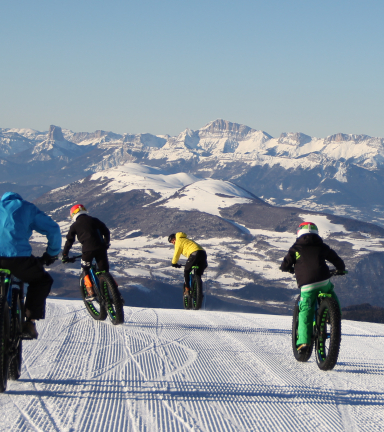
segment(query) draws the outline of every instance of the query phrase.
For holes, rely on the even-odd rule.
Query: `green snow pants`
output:
[[[310,344],[313,330],[313,321],[316,303],[319,292],[330,294],[338,303],[340,308],[339,300],[333,290],[334,286],[328,278],[327,280],[307,285],[301,287],[298,322],[298,336],[297,345],[306,344]]]

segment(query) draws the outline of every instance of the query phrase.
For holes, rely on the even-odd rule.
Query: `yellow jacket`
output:
[[[188,239],[186,234],[182,232],[176,233],[176,238],[174,255],[172,260],[172,264],[176,264],[179,259],[181,254],[188,258],[194,252],[200,250],[204,250],[202,247],[192,240]]]

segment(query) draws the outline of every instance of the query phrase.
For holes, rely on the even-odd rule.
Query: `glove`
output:
[[[344,275],[348,273],[348,271],[344,270],[337,270],[336,273],[336,275]]]
[[[69,258],[68,255],[64,255],[63,253],[62,259],[62,263],[64,263],[64,264],[69,262]]]
[[[179,268],[183,267],[181,265],[176,263],[177,264],[172,264],[172,267]]]
[[[109,243],[105,245],[106,249],[108,250],[110,246],[110,243]]]
[[[58,257],[56,256],[52,256],[50,255],[46,252],[45,251],[42,257],[42,262],[47,266],[53,264]]]
[[[295,268],[291,267],[287,269],[283,269],[281,266],[280,269],[282,272],[288,272],[292,274],[294,274],[294,269]]]

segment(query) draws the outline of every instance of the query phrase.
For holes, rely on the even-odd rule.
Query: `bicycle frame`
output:
[[[97,292],[96,293],[98,297],[99,297],[101,301],[104,301],[100,288],[100,284],[97,275],[99,272],[96,271],[96,268],[94,264],[93,263],[88,271],[88,273],[92,280],[92,282]],[[84,274],[88,274],[85,272],[84,270]]]
[[[196,266],[192,266],[191,269],[191,270],[189,274],[190,275],[189,280],[190,283],[189,286],[192,287],[193,276],[195,275],[197,270],[200,267]]]
[[[311,339],[313,343],[317,338],[320,332],[317,323],[317,317],[320,304],[323,298],[332,298],[331,294],[319,292],[317,297],[313,319],[313,331]],[[300,306],[300,301],[298,301],[298,306]]]

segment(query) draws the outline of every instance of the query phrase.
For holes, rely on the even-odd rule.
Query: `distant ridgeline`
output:
[[[342,319],[352,320],[357,321],[363,321],[375,323],[384,323],[384,308],[380,307],[371,306],[368,302],[364,304],[351,306],[342,308]]]
[[[46,131],[40,132],[36,130],[0,128],[0,191],[17,191],[24,187],[22,196],[26,199],[33,200],[53,188],[64,186],[89,175],[131,162],[150,165],[172,173],[185,172],[202,177],[209,177],[226,181],[232,181],[271,204],[297,207],[347,216],[384,226],[384,138],[341,133],[322,138],[312,137],[300,132],[284,132],[278,137],[273,137],[264,131],[218,118],[197,130],[186,129],[175,136],[127,133],[123,134],[99,130],[92,132],[75,132],[53,125]]]

